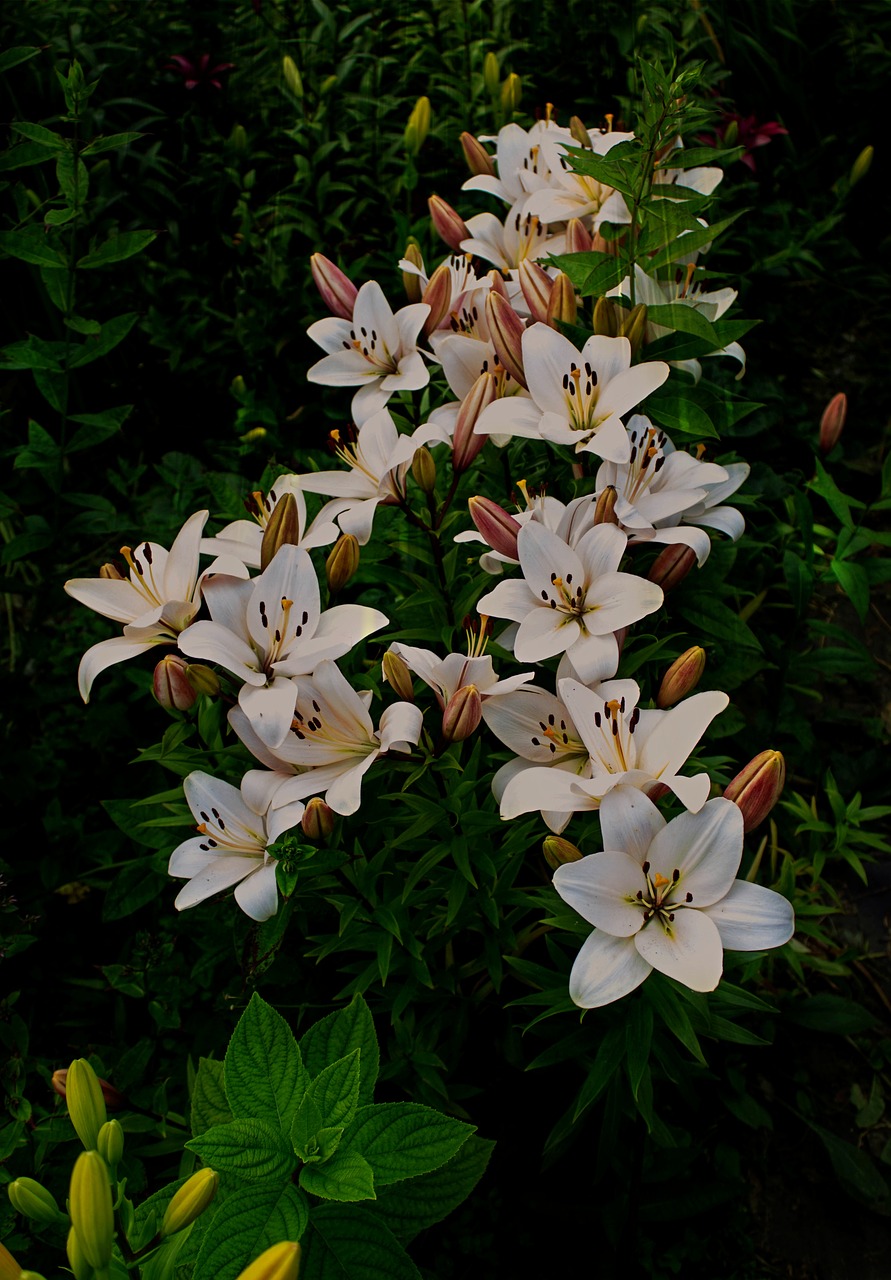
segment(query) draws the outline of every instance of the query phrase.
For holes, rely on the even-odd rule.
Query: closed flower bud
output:
[[[569,126],[571,135],[577,144],[586,149],[592,149],[592,145],[590,137],[586,128],[579,116],[575,115],[570,118]]]
[[[0,1280],[19,1280],[21,1273],[21,1269],[16,1261],[3,1244],[0,1241]]]
[[[260,566],[261,572],[268,567],[278,550],[285,545],[298,545],[301,535],[298,506],[295,495],[291,492],[286,492],[279,498],[267,522],[262,538]]]
[[[845,393],[839,391],[827,404],[821,417],[819,436],[819,447],[824,454],[829,452],[839,440],[845,423],[847,411],[847,398]]]
[[[581,860],[583,856],[580,850],[568,840],[556,835],[550,835],[543,840],[542,847],[543,854],[549,866],[554,870],[565,864]]]
[[[619,328],[615,305],[608,299],[604,297],[599,299],[595,305],[593,313],[593,328],[596,335],[611,337],[617,337]]]
[[[483,67],[483,77],[485,86],[489,94],[494,97],[498,93],[500,82],[500,70],[497,57],[494,53],[490,51],[485,56]]]
[[[187,677],[187,664],[185,660],[175,655],[168,655],[156,664],[153,675],[153,695],[160,705],[167,710],[186,711],[194,705],[197,696]]]
[[[44,1280],[43,1274],[28,1270],[21,1270],[18,1274],[18,1280]]]
[[[697,687],[705,668],[706,656],[704,649],[699,646],[695,646],[688,649],[673,662],[663,676],[656,699],[656,704],[659,709],[668,709],[688,695]]]
[[[736,803],[743,815],[745,833],[755,829],[770,813],[782,793],[785,782],[785,764],[783,754],[775,750],[765,750],[752,759],[724,790],[724,797]]]
[[[99,576],[101,579],[120,580],[124,580],[123,576],[114,564],[109,562],[102,565],[99,571]]]
[[[499,294],[494,294],[490,291],[486,299],[486,315],[490,336],[498,356],[507,373],[522,387],[528,390],[523,368],[522,339],[525,326],[508,301]]]
[[[124,1095],[114,1086],[104,1079],[97,1077],[105,1103],[107,1108],[113,1110],[121,1109],[127,1105]],[[55,1070],[51,1079],[52,1088],[63,1099],[67,1099],[67,1079],[70,1069],[64,1068]]]
[[[520,77],[514,73],[510,73],[505,80],[501,87],[501,106],[504,114],[512,114],[519,109],[522,91],[522,85]]]
[[[670,544],[662,551],[653,563],[647,576],[648,580],[660,586],[664,592],[671,591],[680,585],[688,575],[696,563],[696,556],[690,547],[683,544]]]
[[[513,560],[518,560],[517,539],[521,526],[510,514],[492,500],[478,495],[468,499],[468,509],[475,526],[491,549],[500,553]]]
[[[234,398],[240,403],[245,403],[247,394],[247,388],[245,380],[243,376],[239,374],[234,376],[230,384],[230,391]]]
[[[417,101],[411,113],[404,135],[405,146],[410,155],[417,155],[426,138],[429,131],[431,120],[431,109],[429,97],[421,96]]]
[[[122,1158],[124,1149],[124,1132],[122,1126],[116,1119],[105,1122],[99,1132],[97,1143],[97,1150],[111,1170],[114,1170]]]
[[[436,480],[436,466],[435,461],[429,449],[425,446],[420,446],[414,454],[411,466],[412,475],[419,488],[426,494],[432,494],[435,488]]]
[[[414,272],[402,271],[403,286],[409,303],[414,304],[420,302],[422,297],[422,282],[420,276]],[[403,258],[418,268],[423,270],[423,257],[419,246],[415,238],[410,238],[406,246]]]
[[[480,723],[482,702],[479,691],[474,684],[461,686],[452,696],[443,711],[442,728],[443,739],[448,743],[463,741],[473,733]]]
[[[9,1183],[7,1188],[9,1199],[16,1212],[40,1224],[47,1225],[63,1222],[67,1223],[67,1216],[60,1209],[51,1193],[38,1182],[28,1177],[21,1177]]]
[[[219,1182],[219,1175],[210,1168],[203,1168],[195,1173],[175,1192],[165,1211],[159,1233],[164,1237],[176,1234],[192,1224],[205,1210],[215,1197]]]
[[[340,269],[326,257],[319,253],[314,253],[310,259],[312,277],[323,301],[331,313],[336,317],[352,321],[354,307],[358,289]]]
[[[85,1148],[89,1151],[96,1148],[99,1130],[106,1121],[106,1107],[99,1080],[90,1064],[84,1059],[73,1060],[68,1070],[65,1083],[68,1112],[73,1125]]]
[[[335,594],[343,588],[353,576],[358,568],[360,555],[358,539],[353,534],[342,534],[327,557],[326,564],[326,576],[330,593]]]
[[[518,271],[518,277],[523,297],[529,309],[533,321],[547,323],[548,307],[553,287],[553,281],[546,271],[537,263],[527,257],[521,261]]]
[[[317,843],[324,843],[329,839],[333,831],[336,819],[335,812],[318,796],[308,800],[301,822],[301,827],[304,835],[307,839]]]
[[[559,272],[554,280],[547,311],[546,322],[551,328],[558,329],[560,323],[567,324],[574,324],[577,316],[577,302],[574,288],[568,276],[564,272]]]
[[[619,248],[621,242],[624,237],[624,233],[616,239],[612,240],[607,240],[599,231],[595,231],[591,238],[591,249],[597,252],[606,253],[612,256],[618,256]]]
[[[614,485],[608,485],[597,495],[593,520],[593,525],[604,524],[617,524],[618,520],[615,510],[617,491]]]
[[[186,672],[189,681],[196,693],[214,697],[220,693],[220,682],[216,673],[209,667],[203,664],[189,663]]]
[[[849,179],[851,187],[866,176],[871,166],[874,154],[874,147],[868,144],[859,154],[855,160],[850,172]]]
[[[229,139],[229,144],[238,156],[242,156],[246,154],[248,149],[248,139],[246,131],[242,124],[236,124],[233,129]]]
[[[457,415],[453,439],[452,465],[455,474],[461,474],[470,466],[487,441],[487,435],[475,433],[474,426],[483,410],[496,398],[495,376],[490,373],[482,373],[462,402]]]
[[[412,676],[408,666],[400,655],[391,649],[383,654],[382,665],[383,679],[391,686],[400,699],[410,702],[414,702],[414,693]]]
[[[432,274],[420,300],[431,308],[421,332],[426,336],[438,328],[443,320],[448,316],[452,295],[451,271],[447,263],[442,263]]]
[[[501,272],[496,269],[492,269],[487,274],[486,278],[489,282],[490,286],[490,292],[498,295],[506,299],[508,296],[504,277]]]
[[[112,1200],[108,1168],[96,1150],[87,1150],[78,1157],[72,1173],[69,1194],[69,1211],[73,1228],[87,1262],[96,1270],[101,1270],[110,1264],[114,1232]]]
[[[646,334],[647,314],[646,304],[639,303],[626,314],[621,330],[621,336],[627,337],[631,345],[632,355],[636,355],[643,343]]]
[[[296,64],[290,55],[285,55],[282,60],[282,70],[285,83],[290,92],[296,97],[302,99],[304,95],[304,90],[302,78]]]
[[[454,208],[437,195],[431,195],[428,200],[428,208],[434,228],[444,242],[455,251],[460,251],[462,241],[469,238],[469,233],[464,221]]]
[[[472,176],[495,176],[495,165],[492,157],[480,141],[466,130],[459,136],[465,159]]]
[[[266,1250],[236,1277],[236,1280],[297,1280],[300,1265],[301,1247],[297,1242],[280,1242]]]
[[[566,232],[566,253],[589,252],[592,247],[591,235],[580,219],[574,218],[568,222]]]
[[[736,146],[739,138],[739,121],[733,118],[727,125],[724,131],[722,140],[724,145],[728,148]]]
[[[66,1251],[70,1267],[76,1280],[94,1280],[94,1269],[88,1261],[84,1253],[82,1245],[73,1226],[68,1233]]]

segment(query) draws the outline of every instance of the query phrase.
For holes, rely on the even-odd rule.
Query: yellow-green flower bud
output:
[[[28,1177],[21,1177],[8,1184],[7,1190],[11,1204],[16,1211],[35,1222],[46,1225],[67,1221],[67,1216],[60,1209],[52,1194],[38,1182]]]
[[[122,1158],[124,1149],[124,1132],[120,1123],[113,1119],[106,1122],[99,1131],[97,1146],[97,1150],[112,1171],[116,1168]]]
[[[554,870],[565,864],[581,860],[583,856],[580,850],[568,840],[556,835],[550,835],[542,841],[542,852],[549,866]]]
[[[443,712],[442,727],[443,740],[448,743],[465,740],[474,732],[480,723],[482,702],[479,691],[475,685],[463,685],[452,695]]]
[[[592,143],[588,131],[580,118],[576,115],[571,117],[569,124],[570,132],[575,142],[585,149],[592,149]]]
[[[429,98],[423,95],[417,101],[412,111],[404,133],[404,144],[409,155],[416,156],[419,152],[429,131],[431,119],[431,110]]]
[[[94,1280],[94,1269],[87,1260],[81,1243],[73,1226],[68,1233],[66,1245],[66,1251],[70,1267],[76,1280]]]
[[[730,121],[725,130],[723,136],[723,143],[727,148],[731,148],[737,145],[739,137],[739,123],[736,119]]]
[[[665,672],[656,697],[656,704],[659,709],[668,709],[692,692],[699,683],[705,668],[706,656],[704,649],[698,645],[690,648],[677,658]]]
[[[186,674],[189,681],[196,693],[214,697],[220,693],[220,682],[216,673],[209,666],[191,663],[187,665]]]
[[[21,1273],[21,1269],[16,1261],[0,1241],[0,1280],[19,1280]]]
[[[603,297],[596,302],[593,313],[593,326],[595,334],[602,336],[613,337],[618,336],[619,328],[615,305],[608,299]]]
[[[401,700],[414,702],[414,693],[412,676],[409,668],[402,657],[391,649],[383,654],[382,665],[383,679],[391,686]]]
[[[90,1064],[84,1059],[77,1059],[70,1064],[66,1079],[66,1098],[69,1116],[80,1139],[87,1150],[96,1149],[99,1130],[107,1118],[105,1102],[99,1080]]]
[[[308,801],[301,820],[301,826],[304,836],[315,843],[324,843],[329,839],[333,831],[336,819],[335,812],[317,795]]]
[[[302,99],[304,95],[304,89],[301,75],[293,59],[290,55],[285,55],[282,60],[282,70],[285,83],[290,92],[296,97]]]
[[[412,475],[419,488],[426,494],[432,494],[435,488],[436,480],[436,464],[431,452],[426,446],[421,446],[415,453],[411,466]]]
[[[260,566],[261,572],[267,568],[280,548],[286,545],[298,545],[301,535],[298,506],[295,495],[291,492],[285,492],[278,500],[267,522],[262,538]]]
[[[872,164],[874,153],[874,147],[868,144],[859,154],[855,160],[850,172],[849,179],[851,187],[861,180],[868,172]]]
[[[627,337],[631,345],[633,355],[636,355],[643,343],[646,334],[647,318],[647,304],[639,303],[628,313],[621,330],[622,336]]]
[[[335,594],[343,588],[355,574],[359,564],[360,553],[358,539],[353,534],[342,534],[327,557],[326,564],[326,575],[330,593]]]
[[[111,1260],[114,1235],[114,1223],[108,1166],[96,1150],[87,1150],[78,1157],[72,1173],[69,1194],[69,1211],[73,1228],[87,1262],[98,1272],[107,1267]]]
[[[246,154],[248,149],[248,137],[244,126],[237,122],[234,126],[229,138],[230,145],[237,155],[242,156]]]
[[[402,271],[402,278],[403,284],[409,303],[414,304],[422,300],[423,287],[420,275],[414,272]],[[416,238],[411,237],[406,245],[403,258],[419,269],[423,271],[423,257]]]
[[[19,1273],[18,1280],[44,1280],[44,1277],[39,1273],[29,1270],[23,1270]]]
[[[235,399],[243,403],[247,390],[245,380],[242,375],[236,375],[232,380],[230,386],[230,390]]]
[[[485,86],[488,93],[493,97],[498,93],[500,84],[500,69],[497,57],[494,53],[490,51],[485,56],[483,67],[483,77]]]
[[[192,1224],[205,1210],[215,1197],[219,1183],[219,1175],[209,1167],[196,1172],[179,1188],[170,1201],[165,1211],[160,1230],[160,1234],[164,1237],[176,1234]]]
[[[501,87],[501,102],[502,110],[506,113],[513,113],[517,111],[521,100],[522,86],[520,77],[514,73],[510,73]]]
[[[785,782],[785,764],[783,754],[775,750],[765,750],[752,759],[725,789],[724,796],[738,805],[743,815],[745,833],[753,830],[768,816],[782,793]]]
[[[272,1246],[266,1250],[236,1277],[236,1280],[297,1280],[300,1265],[301,1249],[299,1243],[285,1241]]]
[[[332,74],[327,77],[321,82],[319,90],[320,97],[324,97],[328,95],[337,84],[337,76]]]

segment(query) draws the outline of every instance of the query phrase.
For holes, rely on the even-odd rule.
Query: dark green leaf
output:
[[[111,237],[95,249],[78,260],[77,269],[94,269],[124,260],[140,252],[157,237],[158,231],[146,231],[123,232]]]
[[[300,1186],[306,1191],[327,1200],[354,1202],[375,1199],[374,1176],[370,1165],[357,1151],[338,1151],[331,1159],[323,1163],[306,1164],[300,1171]]]
[[[234,1280],[246,1266],[268,1248],[283,1241],[300,1242],[306,1231],[309,1220],[308,1204],[304,1195],[292,1184],[283,1187],[267,1185],[242,1187],[229,1194],[219,1206],[205,1233],[195,1265],[192,1280]]]
[[[120,343],[128,334],[138,318],[137,313],[126,313],[104,323],[97,338],[87,338],[85,342],[77,347],[69,363],[71,368],[77,368],[88,364],[105,355]]]
[[[376,1217],[383,1221],[396,1236],[407,1243],[422,1230],[441,1221],[468,1197],[484,1173],[494,1148],[494,1142],[472,1135],[453,1157],[438,1169],[421,1176],[380,1188],[373,1211]]]
[[[233,1117],[226,1098],[223,1062],[200,1057],[190,1102],[190,1125],[193,1138],[200,1136],[210,1129],[230,1122]]]
[[[329,1203],[315,1208],[312,1213],[310,1230],[304,1242],[304,1251],[301,1262],[300,1280],[421,1280],[421,1275],[397,1239],[378,1216],[363,1206]]]
[[[250,1181],[283,1181],[289,1178],[296,1164],[294,1153],[288,1140],[272,1124],[256,1119],[239,1119],[210,1129],[186,1143],[186,1147],[196,1153],[203,1163],[220,1172],[230,1172]]]
[[[284,1019],[255,992],[252,996],[233,1033],[225,1057],[225,1088],[232,1114],[238,1118],[254,1117],[276,1125],[289,1136],[291,1124],[304,1095],[308,1079],[294,1036]]]
[[[331,1063],[345,1056],[354,1049],[360,1049],[360,1064],[359,1103],[371,1102],[379,1068],[379,1050],[373,1022],[369,1009],[361,995],[356,995],[347,1007],[329,1015],[314,1024],[300,1040],[299,1045],[304,1064],[311,1077],[317,1076]]]
[[[371,1164],[377,1184],[384,1185],[430,1172],[447,1162],[473,1134],[473,1126],[444,1115],[420,1104],[408,1103],[392,1103],[362,1107],[344,1136],[343,1149],[358,1150]]]

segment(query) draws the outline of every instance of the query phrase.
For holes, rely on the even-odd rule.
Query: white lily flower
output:
[[[478,690],[484,713],[489,699],[500,700],[534,678],[532,671],[500,680],[495,673],[492,658],[484,653],[488,638],[486,624],[488,619],[483,619],[483,625],[476,629],[472,624],[467,633],[468,654],[452,653],[441,659],[432,651],[396,643],[390,645],[390,650],[403,660],[411,671],[420,677],[433,690],[440,708],[444,709],[457,691],[461,688],[472,685]]]
[[[261,551],[264,532],[277,503],[286,494],[292,494],[296,502],[300,535],[296,544],[308,550],[315,547],[326,546],[336,541],[340,531],[333,522],[317,518],[308,524],[306,503],[299,475],[283,474],[278,477],[266,495],[259,490],[252,493],[250,503],[245,502],[255,519],[230,522],[212,538],[201,538],[201,551],[206,554],[220,555],[227,554],[239,559],[245,566],[258,569],[261,563]]]
[[[476,175],[464,182],[462,189],[487,192],[513,206],[526,195],[548,184],[552,176],[542,153],[542,143],[545,138],[559,138],[571,146],[573,142],[571,132],[548,118],[539,121],[527,131],[514,122],[505,126],[497,134],[495,161],[498,175]]]
[[[183,842],[171,854],[167,870],[171,876],[188,879],[189,883],[180,891],[175,901],[178,911],[193,907],[212,895],[235,885],[235,899],[241,909],[255,921],[267,920],[276,913],[278,902],[274,859],[270,858],[268,848],[284,831],[297,824],[302,816],[303,806],[290,810],[286,824],[253,808],[240,789],[200,771],[191,773],[183,782],[186,799],[198,825],[199,835]]]
[[[535,662],[566,652],[579,675],[585,682],[614,676],[619,656],[614,632],[657,610],[663,602],[663,592],[657,585],[632,574],[617,572],[627,545],[626,535],[613,525],[605,524],[591,528],[573,548],[539,523],[531,521],[522,527],[516,541],[524,579],[501,582],[478,602],[479,613],[520,623],[514,641],[514,653],[519,662]]]
[[[124,636],[99,642],[84,654],[78,669],[78,687],[84,702],[88,702],[93,681],[99,673],[108,667],[160,645],[175,645],[182,630],[188,627],[200,608],[199,555],[202,531],[209,514],[206,510],[193,514],[180,530],[169,551],[155,543],[141,543],[134,549],[125,546],[120,550],[130,568],[129,578],[118,577],[68,580],[63,587],[69,595],[105,617],[124,624]],[[218,562],[204,573],[221,572],[247,577],[247,571],[239,560],[233,558]]]
[[[565,336],[538,322],[526,330],[522,337],[523,364],[530,397],[496,401],[483,410],[475,431],[536,438],[574,447],[576,452],[588,451],[613,462],[627,462],[631,450],[621,416],[665,382],[670,372],[666,363],[655,361],[631,366],[631,346],[628,339],[593,335],[579,352]]]
[[[318,580],[307,551],[290,545],[279,550],[266,570],[254,580],[242,581],[221,575],[206,580],[204,590],[212,620],[195,622],[180,635],[180,648],[184,654],[217,662],[244,682],[237,701],[265,744],[274,748],[283,742],[291,726],[297,690],[292,678],[310,674],[323,659],[340,657],[362,639],[387,624],[387,617],[376,610],[356,605],[339,605],[321,613]]]
[[[307,376],[309,381],[331,386],[360,386],[352,400],[352,414],[360,425],[384,407],[391,395],[398,391],[419,389],[429,382],[429,371],[418,349],[417,337],[431,309],[424,303],[409,304],[394,314],[377,281],[368,281],[358,291],[351,321],[329,316],[312,324],[307,331],[309,337],[329,353],[309,369]]]
[[[516,272],[521,261],[528,258],[534,260],[553,254],[563,253],[566,235],[551,233],[541,219],[525,211],[525,196],[512,206],[503,222],[491,213],[477,214],[466,220],[466,226],[471,235],[460,243],[462,250],[490,262],[503,271]]]
[[[559,867],[552,880],[559,895],[596,928],[581,948],[573,965],[569,987],[572,1000],[582,1008],[598,1008],[633,992],[655,969],[699,992],[715,990],[723,974],[723,948],[746,951],[778,947],[790,939],[795,928],[791,904],[779,894],[759,885],[735,879],[743,851],[743,823],[740,809],[725,799],[712,799],[696,814],[683,814],[667,824],[652,801],[630,788],[618,787],[605,798],[600,812],[604,851]]]
[[[641,710],[637,705],[641,693],[635,681],[621,681],[597,691],[569,678],[557,680],[561,699],[571,711],[579,737],[587,749],[591,764],[590,777],[559,775],[548,769],[532,768],[506,787],[501,802],[501,816],[506,819],[537,810],[557,810],[564,813],[598,809],[604,798],[615,786],[630,786],[649,793],[664,785],[692,812],[698,811],[707,800],[711,782],[704,772],[689,778],[679,772],[712,720],[730,703],[724,692],[710,691],[695,694],[669,710]]]
[[[589,175],[572,171],[566,158],[569,147],[578,147],[578,143],[572,136],[568,140],[547,136],[542,139],[541,151],[551,177],[548,185],[529,195],[524,209],[547,224],[568,221],[573,218],[583,219],[588,229],[596,230],[604,221],[619,225],[630,223],[630,213],[621,194]],[[595,155],[604,155],[616,144],[633,139],[633,133],[589,131],[588,135]]]

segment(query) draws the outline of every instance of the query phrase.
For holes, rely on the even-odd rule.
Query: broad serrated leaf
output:
[[[330,1203],[315,1208],[312,1213],[310,1229],[303,1243],[304,1247],[301,1263],[300,1280],[421,1280],[421,1275],[397,1239],[384,1223],[371,1210],[359,1205],[348,1206]]]
[[[344,1136],[342,1150],[358,1150],[371,1164],[377,1184],[382,1186],[428,1173],[446,1163],[463,1145],[474,1131],[475,1127],[418,1104],[404,1102],[362,1107]]]
[[[441,1221],[467,1198],[484,1173],[495,1146],[495,1142],[472,1135],[452,1158],[439,1168],[427,1174],[380,1188],[373,1212],[399,1238],[407,1243],[421,1231]]]
[[[356,1151],[337,1152],[331,1159],[323,1163],[305,1164],[300,1173],[300,1185],[303,1190],[327,1200],[352,1202],[375,1199],[374,1177],[371,1165]]]
[[[355,1049],[349,1054],[333,1063],[313,1079],[307,1091],[320,1111],[323,1126],[347,1126],[355,1116],[359,1100],[359,1085],[361,1066],[361,1050]]]
[[[157,237],[158,231],[144,231],[123,232],[111,237],[89,253],[80,258],[76,265],[78,269],[92,269],[106,266],[126,259],[140,252]]]
[[[322,1113],[311,1095],[305,1094],[293,1118],[289,1136],[294,1150],[302,1161],[317,1161],[323,1157],[317,1137],[323,1126]]]
[[[196,1153],[204,1163],[219,1172],[230,1172],[250,1181],[283,1181],[290,1177],[296,1165],[295,1157],[289,1141],[273,1125],[259,1119],[238,1119],[226,1124],[216,1126],[186,1143],[186,1147]]]
[[[198,1137],[213,1128],[230,1122],[233,1118],[226,1097],[223,1062],[205,1058],[199,1058],[199,1066],[191,1096],[190,1125],[193,1137]]]
[[[247,1265],[272,1245],[284,1241],[299,1242],[306,1231],[309,1220],[308,1204],[302,1192],[291,1183],[283,1187],[253,1185],[240,1188],[228,1195],[219,1206],[204,1235],[191,1280],[234,1280]]]
[[[304,1064],[311,1077],[316,1077],[331,1063],[345,1056],[355,1049],[360,1049],[359,1084],[359,1104],[372,1101],[379,1068],[379,1048],[371,1014],[363,997],[357,994],[346,1008],[326,1016],[311,1027],[298,1042]]]
[[[293,1034],[284,1019],[255,992],[252,996],[233,1033],[225,1057],[225,1086],[229,1104],[235,1117],[263,1119],[278,1126],[288,1136],[293,1119],[302,1101],[309,1079]]]

